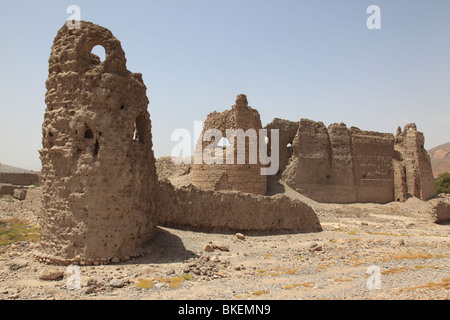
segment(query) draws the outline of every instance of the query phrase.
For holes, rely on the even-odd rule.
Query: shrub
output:
[[[450,173],[446,172],[439,175],[437,179],[435,179],[435,184],[437,193],[450,193]]]

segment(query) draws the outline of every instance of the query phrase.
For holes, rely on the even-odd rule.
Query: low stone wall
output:
[[[17,190],[25,190],[25,191],[29,188],[26,186],[20,186],[9,184],[0,184],[0,195],[10,195],[14,196],[14,191]]]
[[[195,187],[176,188],[167,181],[161,181],[159,185],[158,214],[158,225],[170,227],[181,227],[201,231],[258,231],[315,232],[322,231],[319,220],[313,209],[301,201],[291,199],[283,195],[265,196],[233,191],[219,191],[201,190]]]
[[[16,185],[24,185],[22,186],[34,185],[35,183],[39,183],[40,179],[40,175],[36,173],[0,173],[0,183]]]

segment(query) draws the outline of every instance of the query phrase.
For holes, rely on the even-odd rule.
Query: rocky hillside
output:
[[[430,150],[429,151],[431,162],[433,173],[436,178],[440,173],[446,172],[450,172],[450,142],[447,143],[443,144],[434,148]]]
[[[30,170],[19,168],[7,165],[0,163],[0,172],[7,173],[25,173],[30,172]]]

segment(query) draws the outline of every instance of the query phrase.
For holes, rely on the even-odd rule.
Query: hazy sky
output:
[[[296,121],[303,118],[329,123],[342,122],[361,129],[395,133],[397,127],[414,121],[425,136],[427,150],[450,140],[450,0],[444,0],[327,0],[239,0],[89,1],[1,1],[0,10],[0,71],[0,162],[18,167],[40,170],[41,127],[45,110],[45,81],[48,75],[48,61],[54,37],[70,15],[65,12],[68,6],[74,4],[80,6],[82,19],[107,27],[121,41],[130,71],[142,73],[148,92],[155,157],[168,155],[177,142],[171,142],[171,133],[178,128],[193,130],[194,121],[203,121],[209,112],[229,109],[239,93],[247,94],[250,106],[258,109],[264,126],[276,117]],[[366,22],[370,15],[366,11],[371,4],[381,8],[381,30],[368,30]]]

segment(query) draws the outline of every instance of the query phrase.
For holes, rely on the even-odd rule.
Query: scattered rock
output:
[[[212,248],[218,249],[222,251],[229,251],[229,245],[225,244],[221,242],[216,241],[214,242],[213,242],[212,246],[214,247]]]
[[[390,245],[393,247],[405,246],[406,245],[404,239],[395,239],[391,241],[390,240]]]
[[[24,260],[12,260],[5,264],[10,267],[8,268],[11,270],[17,270],[27,266],[28,265],[28,261]]]
[[[13,197],[17,199],[22,201],[25,200],[27,192],[27,190],[23,189],[15,189],[13,192]]]
[[[109,283],[110,286],[114,288],[120,288],[124,287],[125,283],[121,280],[119,279],[112,279]]]
[[[236,233],[236,237],[241,240],[245,240],[245,236],[241,233]]]
[[[171,276],[169,275],[175,274],[175,270],[173,269],[169,269],[166,273],[166,275]]]
[[[310,246],[310,250],[311,252],[322,251],[322,246],[321,246],[316,243],[312,243]]]
[[[214,247],[210,244],[207,244],[203,246],[203,250],[207,252],[212,252],[214,251]]]
[[[448,223],[450,220],[450,203],[448,202],[442,201],[438,201],[432,208],[432,216],[434,220],[434,222],[439,224],[442,223]]]
[[[165,286],[165,283],[155,283],[154,286],[155,287],[158,289],[160,289]]]
[[[113,257],[111,260],[111,263],[116,264],[116,263],[120,263],[121,260],[117,257]]]
[[[44,269],[40,272],[39,279],[41,280],[52,281],[57,280],[61,280],[63,277],[63,272],[59,271],[55,269]]]

